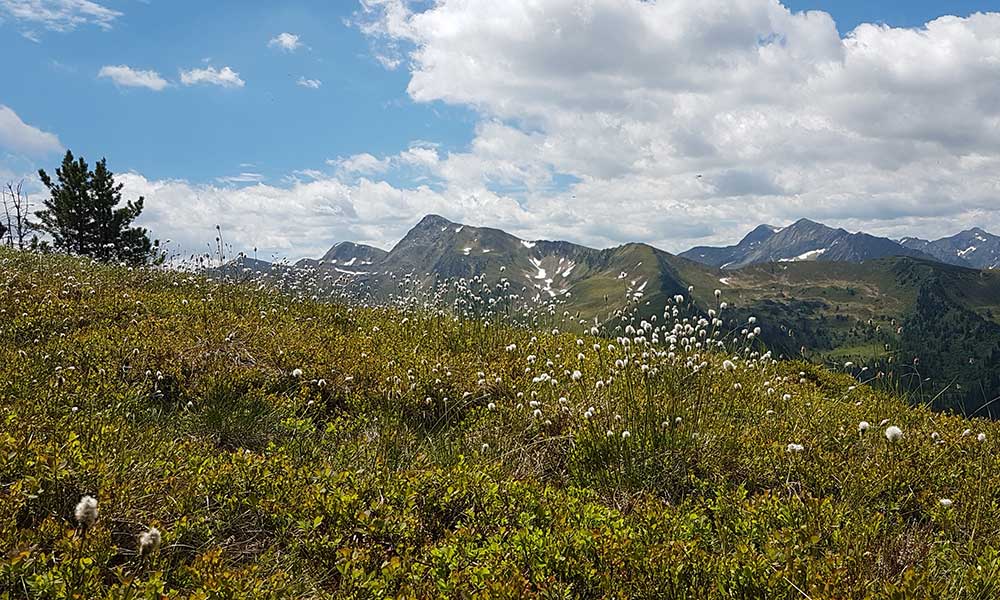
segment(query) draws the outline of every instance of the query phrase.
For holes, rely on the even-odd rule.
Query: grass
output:
[[[623,330],[580,336],[453,318],[432,309],[408,312],[316,302],[178,273],[111,268],[76,259],[0,251],[0,598],[355,598],[556,597],[992,598],[1000,592],[997,424],[934,413],[815,366],[771,361],[748,335],[754,324],[701,324],[679,304],[645,325],[622,319]],[[99,516],[90,528],[76,522],[73,509],[84,494],[98,498]],[[163,533],[158,549],[141,555],[137,537],[153,526]],[[891,444],[882,434],[889,423],[903,429],[903,439]]]

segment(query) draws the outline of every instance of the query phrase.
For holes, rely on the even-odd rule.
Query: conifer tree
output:
[[[158,242],[151,242],[144,228],[132,227],[132,222],[142,213],[144,197],[122,203],[122,184],[116,182],[104,159],[98,162],[92,171],[83,158],[75,159],[71,151],[67,151],[61,166],[57,169],[55,182],[44,170],[39,170],[39,176],[51,195],[44,202],[44,210],[38,212],[39,228],[51,236],[55,249],[108,262],[125,262],[129,264],[140,264],[160,259]]]

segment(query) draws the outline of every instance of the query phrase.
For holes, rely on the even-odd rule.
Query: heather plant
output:
[[[658,309],[634,302],[597,323],[582,323],[550,299],[532,300],[480,278],[442,282],[430,290],[402,285],[391,303],[375,305],[368,297],[338,295],[336,282],[320,271],[264,277],[242,272],[219,278],[177,269],[110,267],[78,258],[0,251],[0,598],[268,598],[583,597],[687,598],[728,597],[819,598],[994,597],[1000,590],[1000,530],[996,518],[1000,489],[995,423],[932,412],[857,378],[807,363],[777,361],[759,339],[762,322],[732,310],[723,292],[709,293],[715,304],[694,301],[695,290],[673,295]]]

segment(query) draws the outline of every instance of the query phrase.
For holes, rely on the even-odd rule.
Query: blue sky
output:
[[[287,2],[181,1],[141,3],[117,1],[106,4],[124,13],[110,31],[84,26],[66,34],[8,20],[0,40],[0,55],[15,57],[9,64],[18,66],[18,83],[0,94],[0,99],[29,123],[57,134],[66,146],[86,156],[107,155],[116,170],[136,170],[150,176],[208,180],[248,171],[279,179],[297,169],[322,168],[325,160],[364,151],[377,154],[398,151],[414,139],[431,138],[446,144],[466,144],[471,134],[472,118],[461,108],[416,104],[406,98],[407,72],[386,70],[370,55],[366,38],[346,23],[356,8],[351,2]],[[232,67],[248,84],[241,89],[173,86],[163,92],[121,87],[96,76],[102,66],[123,64],[154,71],[174,82],[180,70],[209,65]],[[270,39],[284,32],[296,32],[303,46],[291,52],[267,46]],[[295,85],[299,77],[323,82],[318,90]],[[10,33],[33,30],[38,42]]]
[[[423,210],[512,229],[526,236],[565,237],[601,246],[639,238],[677,251],[687,243],[731,240],[756,221],[783,221],[802,215],[883,233],[937,235],[968,225],[990,226],[1000,219],[983,208],[996,189],[987,179],[973,192],[941,182],[976,176],[983,167],[960,157],[995,155],[992,139],[972,139],[996,114],[989,107],[959,123],[929,123],[924,101],[988,104],[993,89],[958,90],[964,82],[943,80],[966,73],[972,86],[984,86],[981,50],[960,41],[971,36],[986,49],[995,41],[993,17],[927,30],[925,24],[942,15],[997,10],[998,2],[787,0],[779,11],[766,0],[733,0],[679,1],[669,23],[688,20],[690,45],[656,37],[659,11],[612,0],[596,0],[599,27],[591,21],[566,40],[546,40],[580,25],[578,5],[568,0],[541,2],[535,19],[505,31],[505,25],[527,17],[518,2],[369,0],[361,2],[259,2],[164,0],[0,0],[0,56],[5,56],[0,105],[12,112],[13,130],[58,138],[43,151],[9,140],[0,149],[0,174],[9,179],[56,165],[63,147],[92,159],[106,155],[113,170],[134,175],[130,189],[153,195],[146,204],[182,202],[186,194],[208,199],[188,211],[229,224],[242,242],[294,255],[313,253],[329,242],[347,238],[389,246]],[[914,106],[910,115],[861,103],[848,115],[834,105],[816,110],[811,96],[788,101],[756,92],[733,104],[729,86],[706,92],[688,47],[729,57],[731,39],[766,40],[775,29],[786,42],[776,70],[753,47],[741,48],[722,77],[738,81],[747,56],[779,87],[805,88],[805,71],[829,73],[822,64],[837,64],[844,72],[829,85],[885,84],[896,106]],[[763,123],[739,148],[767,138],[770,147],[785,147],[783,159],[733,148],[723,123],[753,123],[749,107],[798,102],[790,111],[799,129],[827,122],[830,145],[878,137],[878,143],[845,150],[843,157],[819,157],[789,128]],[[292,234],[256,226],[268,202],[328,218],[322,228],[303,225]],[[911,180],[889,156],[906,156],[905,165],[956,159],[954,169],[901,191],[890,187]],[[624,38],[648,24],[647,44],[662,54],[648,70],[642,66],[646,49],[617,48],[606,29],[621,23]],[[688,124],[678,107],[698,93],[717,103],[711,135],[700,129],[708,112]],[[810,160],[856,161],[865,156],[863,166],[841,165],[844,172],[872,171],[848,186],[833,167],[825,180],[814,178]],[[883,45],[908,51],[885,59],[887,67],[859,72],[845,56],[872,58],[864,49]],[[185,84],[181,71],[228,69],[240,85]],[[939,73],[920,74],[920,52],[932,57],[950,38],[968,56],[948,56]],[[100,76],[102,69],[124,66],[162,81],[151,89]],[[906,86],[937,79],[959,98],[943,98],[939,90],[902,89],[890,74],[898,65]],[[869,33],[855,46],[837,40],[862,23],[885,23],[892,31]],[[163,211],[149,216],[150,223],[181,240],[183,223]],[[692,217],[684,222],[648,218],[642,211],[683,211]],[[689,174],[715,171],[715,188],[691,187]],[[826,10],[837,25],[794,15],[802,10]],[[526,24],[549,27],[525,42]],[[871,196],[884,196],[882,212],[871,212]],[[284,47],[273,40],[285,32],[298,41]],[[657,200],[643,204],[631,200],[642,193]],[[635,210],[619,223],[623,202]],[[577,41],[584,50],[560,55]],[[638,140],[631,126],[651,137]],[[386,56],[401,62],[387,69]],[[844,197],[841,208],[828,199]]]
[[[5,85],[0,98],[27,122],[58,135],[67,147],[90,158],[105,154],[117,171],[135,170],[154,178],[181,178],[200,181],[254,172],[274,181],[300,169],[323,169],[325,160],[365,152],[376,155],[397,152],[414,140],[427,140],[452,148],[464,148],[472,138],[475,119],[470,110],[442,103],[415,103],[407,95],[408,72],[384,69],[371,54],[367,38],[349,23],[358,7],[354,2],[260,2],[175,0],[144,3],[117,1],[105,4],[123,13],[110,31],[84,25],[69,33],[51,32],[32,24],[7,20],[0,41],[0,55],[14,57],[8,64],[18,66],[17,85]],[[842,34],[864,21],[914,27],[942,14],[965,14],[997,7],[997,2],[795,0],[784,3],[793,10],[825,10],[834,17]],[[172,80],[180,70],[206,65],[231,66],[248,84],[240,89],[172,88],[160,93],[121,87],[96,75],[102,66],[122,64],[156,72]],[[268,42],[282,32],[295,32],[303,46],[292,53],[269,47]],[[316,90],[295,85],[300,76],[323,82]],[[39,43],[9,32],[34,31]]]
[[[935,18],[944,15],[952,15],[965,16],[977,12],[997,11],[1000,7],[1000,2],[988,0],[909,0],[875,1],[853,0],[786,0],[784,4],[794,10],[820,10],[832,14],[841,33],[846,34],[861,23],[882,23],[897,27],[918,27]]]

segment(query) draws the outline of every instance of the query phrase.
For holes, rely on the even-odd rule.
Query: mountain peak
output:
[[[974,227],[962,232],[964,234],[968,234],[976,236],[989,237],[998,237],[986,231],[979,227]]]
[[[762,242],[770,237],[781,229],[767,224],[763,224],[758,226],[749,233],[740,241],[740,245],[745,245]]]
[[[320,260],[333,263],[333,264],[353,261],[357,262],[368,263],[379,260],[387,254],[384,250],[375,247],[348,241],[342,241],[337,243],[333,246],[322,256]]]
[[[414,228],[443,227],[454,225],[454,223],[437,214],[427,214]]]
[[[827,226],[821,223],[811,220],[807,218],[800,218],[791,225],[789,227],[801,228],[805,227],[812,228],[826,228]]]
[[[801,218],[785,228],[777,229],[767,225],[758,226],[737,245],[723,248],[698,247],[681,254],[685,258],[724,269],[736,269],[752,264],[776,262],[825,261],[848,262],[860,262],[876,258],[901,255],[929,259],[931,256],[891,240],[862,233],[853,234],[843,229],[836,229],[806,218]]]

